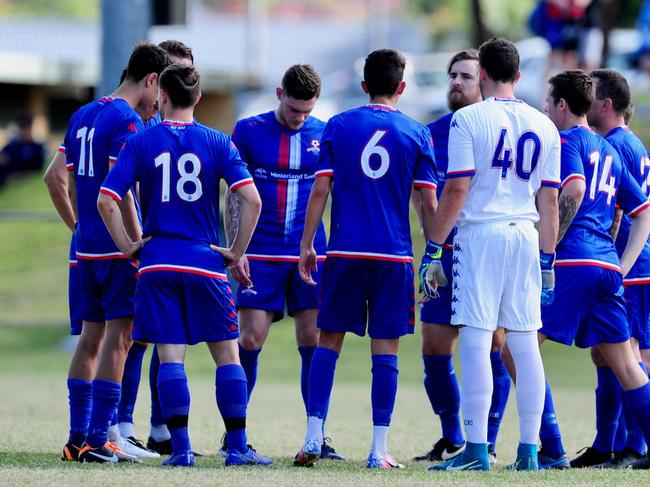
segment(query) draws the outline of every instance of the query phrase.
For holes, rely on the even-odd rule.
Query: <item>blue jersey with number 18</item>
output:
[[[586,190],[583,200],[568,230],[555,250],[557,255],[556,266],[596,266],[620,271],[620,263],[610,231],[613,223],[615,208],[617,204],[630,216],[634,216],[650,206],[641,188],[622,163],[617,151],[603,138],[587,127],[578,126],[560,133],[562,145],[561,157],[562,165],[562,187],[574,178],[585,179]]]
[[[331,228],[327,256],[410,262],[412,258],[412,248],[409,221],[409,198],[413,186],[435,188],[437,183],[435,161],[432,149],[431,135],[427,128],[390,106],[374,104],[365,106],[342,113],[329,120],[321,139],[321,152],[315,177],[329,176],[333,178]]]
[[[128,140],[120,153],[117,163],[102,186],[101,192],[119,201],[135,181],[140,182],[140,196],[144,225],[144,235],[153,237],[144,247],[141,255],[140,272],[159,270],[186,272],[215,277],[215,273],[223,273],[224,264],[222,256],[210,248],[210,244],[218,244],[219,214],[219,182],[224,178],[232,192],[253,181],[229,137],[217,131],[194,122],[181,122],[165,121]]]

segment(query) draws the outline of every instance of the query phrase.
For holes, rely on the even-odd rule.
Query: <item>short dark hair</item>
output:
[[[372,52],[365,58],[364,73],[364,79],[368,93],[372,97],[384,95],[390,96],[394,94],[402,81],[406,62],[405,58],[397,51],[392,49],[380,49]]]
[[[629,124],[629,123],[631,119],[634,115],[635,110],[635,106],[634,103],[630,103],[630,104],[625,110],[623,114],[624,120],[626,125]]]
[[[193,53],[191,48],[182,42],[177,40],[167,40],[159,43],[159,47],[165,50],[169,54],[181,58],[190,60],[193,65],[194,63]]]
[[[144,77],[151,73],[155,73],[159,74],[171,63],[165,50],[155,44],[146,42],[147,43],[138,43],[134,48],[128,62],[127,69],[127,78],[132,81],[137,82],[141,81]]]
[[[581,116],[587,114],[590,110],[593,99],[592,87],[593,83],[589,75],[581,70],[567,70],[548,79],[552,89],[550,94],[556,105],[561,98],[566,101],[570,110],[574,115]]]
[[[449,75],[454,64],[460,61],[470,60],[479,62],[479,52],[475,49],[466,49],[468,50],[463,50],[456,53],[450,60],[447,67],[447,74]]]
[[[300,100],[310,100],[319,97],[321,89],[321,79],[314,67],[308,64],[296,64],[287,69],[283,76],[281,84],[284,91],[290,97]]]
[[[185,66],[178,64],[172,64],[165,69],[160,75],[159,84],[160,88],[168,94],[172,106],[182,108],[194,106],[200,94],[200,76],[197,70],[194,66]]]
[[[17,126],[21,129],[30,128],[33,124],[33,116],[29,113],[24,112],[19,114],[18,114],[15,119]]]
[[[629,84],[623,75],[617,71],[612,69],[597,69],[590,72],[590,77],[598,79],[595,92],[596,98],[601,100],[607,98],[612,99],[613,110],[618,114],[624,114],[626,110],[631,105],[631,96]]]
[[[499,82],[513,82],[516,78],[519,69],[520,61],[520,57],[516,46],[509,40],[495,37],[483,43],[479,48],[479,65],[484,69],[491,80]]]

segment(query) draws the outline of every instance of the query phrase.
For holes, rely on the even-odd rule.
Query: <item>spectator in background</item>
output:
[[[637,21],[637,30],[639,31],[640,39],[640,44],[635,56],[634,62],[637,66],[639,70],[650,75],[650,0],[645,0],[641,7]]]
[[[40,171],[42,169],[45,155],[45,148],[43,144],[33,139],[32,130],[33,117],[28,114],[21,114],[16,119],[16,123],[18,127],[18,135],[13,139],[4,147],[0,153],[0,188],[14,175],[24,173]]]

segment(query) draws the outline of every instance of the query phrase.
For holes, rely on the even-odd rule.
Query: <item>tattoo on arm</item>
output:
[[[572,197],[565,195],[560,195],[559,202],[559,230],[557,240],[557,244],[561,241],[567,230],[571,224],[577,212],[577,202]]]
[[[233,243],[238,232],[241,209],[241,200],[235,193],[228,191],[226,195],[226,214],[224,219],[227,242],[229,246]]]
[[[615,212],[614,220],[611,228],[610,229],[610,233],[614,241],[615,239],[616,241],[623,214],[623,210],[617,209]]]

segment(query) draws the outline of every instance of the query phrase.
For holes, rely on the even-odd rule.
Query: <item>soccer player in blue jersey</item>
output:
[[[225,272],[225,263],[236,264],[245,251],[259,216],[261,202],[251,177],[229,137],[195,122],[193,116],[194,108],[200,97],[199,74],[193,66],[172,65],[161,74],[159,104],[164,122],[126,141],[114,169],[103,184],[98,202],[101,214],[116,244],[127,255],[134,255],[145,241],[133,241],[126,230],[118,204],[135,182],[139,183],[146,242],[141,252],[136,304],[134,339],[157,344],[160,361],[160,370],[157,383],[162,411],[172,438],[173,453],[162,465],[193,466],[194,460],[187,429],[190,399],[184,365],[186,345],[206,342],[216,364],[216,401],[225,423],[229,448],[226,465],[270,464],[271,460],[248,448],[246,441],[246,376],[239,362],[237,347],[238,327],[234,302]],[[242,208],[238,234],[229,248],[218,247],[219,183],[223,178],[232,190],[240,193]]]
[[[158,75],[169,63],[166,52],[153,44],[141,44],[135,48],[129,60],[127,78],[111,96],[103,97],[80,108],[71,118],[65,138],[66,163],[70,173],[69,183],[78,217],[76,232],[76,251],[80,284],[80,300],[83,326],[79,343],[71,362],[68,382],[71,424],[70,437],[64,449],[63,459],[91,462],[116,462],[118,458],[135,459],[107,440],[107,431],[120,397],[124,363],[131,343],[131,335],[136,268],[129,258],[116,248],[98,214],[96,201],[102,181],[114,163],[124,141],[142,127],[142,120],[136,109],[150,117],[156,110],[157,82]],[[140,238],[141,232],[131,193],[121,206],[130,235],[135,239]]]
[[[447,460],[462,453],[465,444],[460,424],[460,393],[452,359],[458,334],[458,328],[451,325],[453,240],[454,230],[445,243],[442,260],[446,275],[450,277],[448,285],[438,287],[438,297],[423,303],[421,309],[422,333],[422,354],[425,375],[424,386],[434,412],[441,418],[442,436],[425,455],[414,457],[416,461],[436,461]],[[435,158],[438,171],[438,184],[437,193],[439,197],[444,187],[447,168],[449,130],[453,113],[460,108],[482,101],[479,83],[479,70],[478,51],[472,49],[457,52],[448,63],[449,88],[447,96],[450,113],[429,124],[433,140]],[[503,328],[494,333],[490,357],[493,379],[493,389],[488,428],[488,450],[491,463],[496,463],[496,440],[510,390],[510,378],[501,360],[500,351],[505,339]],[[417,208],[419,201],[413,201]]]
[[[429,470],[489,470],[488,443],[488,416],[492,391],[490,354],[493,332],[499,327],[506,329],[506,341],[513,350],[518,379],[516,394],[519,415],[520,437],[516,460],[512,467],[518,470],[537,470],[537,441],[544,397],[544,371],[537,343],[537,330],[540,325],[540,302],[552,293],[553,254],[557,232],[557,191],[560,173],[560,142],[557,130],[543,114],[514,97],[514,86],[520,77],[518,51],[510,41],[495,38],[482,44],[479,50],[480,84],[485,100],[458,110],[451,119],[447,179],[433,223],[432,241],[428,242],[425,256],[428,260],[427,283],[434,288],[447,281],[441,261],[443,244],[454,226],[458,227],[454,240],[454,256],[451,323],[460,327],[459,353],[462,370],[461,400],[467,444],[462,454],[439,465],[432,466]]]
[[[301,245],[300,274],[306,283],[316,285],[311,272],[317,272],[318,254],[314,244],[328,196],[332,191],[331,231],[322,276],[321,308],[318,315],[319,341],[313,356],[309,373],[308,422],[304,445],[295,458],[296,465],[311,466],[319,458],[323,441],[322,425],[327,414],[336,364],[347,331],[363,337],[367,331],[371,339],[372,365],[372,405],[373,433],[367,467],[380,469],[401,468],[388,452],[387,439],[397,388],[399,337],[414,332],[414,278],[409,220],[409,198],[413,185],[420,191],[425,235],[429,236],[432,230],[430,224],[435,208],[436,171],[429,130],[397,110],[396,105],[406,86],[403,77],[405,59],[391,48],[371,52],[366,58],[362,88],[369,97],[369,104],[340,114],[329,120],[321,140],[321,152],[309,201]]]
[[[587,126],[587,118],[592,102],[592,80],[582,71],[566,71],[551,78],[546,102],[548,115],[562,132],[562,190],[560,196],[560,226],[557,249],[555,299],[553,303],[542,307],[543,326],[539,332],[540,344],[548,338],[569,345],[573,343],[582,348],[596,347],[621,384],[624,396],[646,439],[650,437],[650,387],[647,376],[638,364],[630,345],[623,287],[623,279],[629,272],[646,243],[650,227],[650,205],[645,194],[622,162],[616,150],[603,138]],[[540,433],[542,452],[548,467],[567,466],[556,418],[550,389],[547,384],[543,418]],[[616,204],[632,218],[628,241],[619,260],[611,232]],[[506,345],[503,357],[509,356]]]
[[[592,446],[571,463],[575,466],[587,466],[598,465],[605,468],[623,468],[639,460],[646,450],[644,437],[627,402],[623,400],[622,389],[612,369],[605,360],[597,347],[592,347],[592,358],[597,368],[598,384],[596,390],[597,434]],[[594,85],[594,98],[591,109],[587,115],[590,125],[616,149],[624,165],[647,196],[650,192],[648,181],[650,177],[650,159],[643,143],[626,125],[625,112],[631,102],[630,88],[626,80],[617,70],[600,69],[591,72],[590,76]],[[625,303],[630,334],[630,342],[636,359],[645,371],[645,365],[640,356],[639,343],[649,339],[650,297],[650,244],[646,243],[635,263],[623,280],[625,291]],[[623,210],[617,210],[617,220],[620,224],[616,238],[616,228],[612,233],[616,239],[617,254],[621,257],[629,237],[631,221],[629,217],[618,215]],[[621,427],[625,433],[625,442],[617,445],[614,438],[622,438]],[[614,457],[609,459],[613,449]]]
[[[233,276],[240,284],[236,297],[241,332],[239,343],[240,360],[247,376],[249,400],[257,379],[258,358],[273,323],[282,319],[286,307],[289,315],[294,318],[296,340],[302,362],[301,373],[301,392],[306,409],[308,397],[308,371],[318,339],[316,320],[319,302],[320,286],[309,286],[301,280],[298,271],[298,263],[308,197],[314,181],[314,174],[320,151],[320,140],[325,123],[310,115],[318,99],[321,87],[321,78],[311,65],[293,65],[286,71],[276,92],[279,104],[275,110],[238,121],[233,132],[233,140],[253,177],[262,199],[262,212],[247,252],[237,265],[229,267]],[[226,232],[229,243],[235,239],[239,217],[239,199],[236,193],[229,193],[226,199]],[[322,223],[318,228],[315,244],[320,269],[325,258],[326,240]],[[324,442],[321,449],[321,458],[344,459],[329,444]],[[225,453],[228,446],[224,443],[220,451]]]

